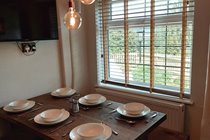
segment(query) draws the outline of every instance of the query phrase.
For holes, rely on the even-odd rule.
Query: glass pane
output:
[[[120,29],[110,29],[109,32],[109,51],[109,78],[114,79],[118,81],[124,81],[125,77],[125,71],[124,66],[125,68],[124,61],[124,29],[118,28]]]
[[[167,86],[171,86],[171,87],[179,89],[180,85],[180,71],[181,69],[180,68],[168,67],[166,69],[166,81],[167,85],[166,83]]]
[[[129,30],[129,67],[130,73],[129,78],[129,82],[133,84],[144,85],[148,85],[150,81],[150,66],[149,68],[150,60],[150,48],[148,45],[150,44],[149,37],[150,37],[149,28],[147,27],[138,27],[134,28],[130,27]]]

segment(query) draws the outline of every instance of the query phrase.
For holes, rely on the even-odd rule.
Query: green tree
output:
[[[110,30],[109,31],[109,41],[110,53],[114,54],[117,53],[123,53],[124,51],[124,29],[112,29]],[[129,30],[128,43],[129,48],[129,52],[136,52],[138,47],[139,47],[140,43],[139,42],[139,38],[138,33],[134,30],[130,29],[132,30]]]

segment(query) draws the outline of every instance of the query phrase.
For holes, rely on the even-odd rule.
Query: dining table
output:
[[[146,140],[150,132],[151,132],[163,122],[167,119],[167,115],[164,113],[153,110],[150,111],[146,114],[142,116],[138,117],[128,117],[121,114],[116,110],[118,107],[123,105],[123,103],[117,102],[106,96],[106,100],[102,103],[98,105],[90,106],[86,106],[79,103],[79,110],[76,112],[72,110],[73,103],[72,102],[72,98],[75,98],[77,96],[73,96],[66,98],[60,98],[52,96],[50,92],[45,94],[41,95],[28,99],[28,100],[35,101],[35,105],[31,109],[21,112],[16,113],[14,112],[8,112],[3,109],[3,107],[0,108],[0,118],[5,121],[6,121],[15,126],[27,131],[36,136],[44,140],[69,140],[70,138],[69,133],[76,127],[83,124],[88,123],[102,123],[112,129],[112,133],[108,140]],[[38,114],[49,109],[64,109],[70,113],[69,117],[65,120],[59,123],[52,125],[47,125],[39,124],[34,121],[34,117]]]

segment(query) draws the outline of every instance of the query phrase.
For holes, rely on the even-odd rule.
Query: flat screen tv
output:
[[[56,8],[56,0],[1,0],[0,5],[0,40],[1,42],[10,41],[23,41],[44,40],[54,40],[58,39],[57,15]]]

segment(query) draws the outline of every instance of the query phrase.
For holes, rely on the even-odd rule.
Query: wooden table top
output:
[[[153,118],[148,122],[146,122],[154,112],[152,111],[143,117],[135,118],[136,122],[133,126],[127,123],[122,121],[118,121],[114,118],[118,116],[123,117],[117,112],[112,113],[108,113],[112,110],[116,108],[122,104],[120,103],[109,100],[106,101],[98,107],[99,106],[94,106],[87,110],[85,110],[80,107],[80,111],[78,113],[69,113],[71,114],[69,118],[63,122],[52,126],[46,126],[37,124],[32,120],[28,120],[35,116],[43,111],[47,109],[58,108],[63,108],[68,111],[71,112],[71,103],[65,98],[58,98],[52,97],[49,93],[29,99],[37,102],[35,103],[40,103],[44,105],[37,104],[31,109],[27,111],[20,113],[9,113],[4,111],[2,107],[0,110],[0,118],[1,118],[24,129],[31,131],[35,135],[47,140],[70,140],[68,133],[64,138],[62,135],[70,131],[77,126],[86,123],[99,123],[103,121],[104,123],[119,133],[118,135],[112,134],[109,140],[127,140],[142,139],[150,132],[165,120],[166,120],[166,114],[158,112],[157,116]],[[58,129],[55,132],[51,133],[51,131],[66,123],[71,120],[73,120],[73,122]],[[29,111],[38,107],[41,109],[31,112]],[[107,106],[111,101],[112,104]]]

